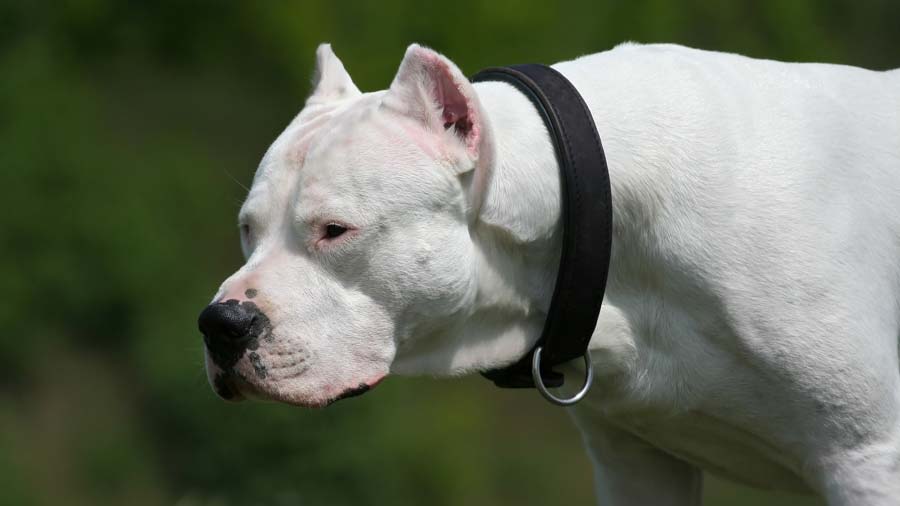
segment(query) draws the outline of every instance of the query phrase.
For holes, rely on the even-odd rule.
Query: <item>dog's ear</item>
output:
[[[457,141],[474,163],[487,157],[487,130],[483,113],[474,88],[454,63],[439,53],[413,43],[408,48],[384,101],[392,107],[424,124],[426,128],[435,132],[446,132],[448,141]],[[468,168],[477,168],[472,163]]]
[[[322,104],[360,96],[361,92],[353,82],[340,60],[335,54],[327,42],[319,45],[316,51],[316,68],[313,79],[313,91],[306,104]]]

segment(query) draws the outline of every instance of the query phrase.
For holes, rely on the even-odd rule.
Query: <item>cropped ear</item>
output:
[[[332,50],[330,44],[324,43],[319,45],[316,51],[316,68],[313,79],[313,92],[307,101],[308,104],[325,103],[356,97],[362,94],[353,82],[340,60]]]
[[[446,139],[463,147],[471,160],[485,162],[489,158],[488,131],[479,101],[473,86],[454,63],[439,53],[413,43],[408,48],[385,99],[392,107],[422,123],[425,127],[435,132],[447,132]]]

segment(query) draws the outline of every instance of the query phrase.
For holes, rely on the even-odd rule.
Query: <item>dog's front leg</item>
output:
[[[663,506],[699,506],[702,499],[702,472],[697,468],[665,453],[626,431],[615,427],[580,409],[575,409],[573,415],[581,431],[589,454],[594,466],[594,475],[597,504],[603,506],[622,506],[648,504]]]

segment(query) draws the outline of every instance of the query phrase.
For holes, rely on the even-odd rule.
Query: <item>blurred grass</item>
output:
[[[562,411],[549,408],[533,393],[500,391],[477,378],[450,381],[391,379],[372,393],[318,412],[271,404],[224,404],[206,386],[195,317],[222,280],[241,263],[234,217],[260,156],[305,100],[316,43],[330,40],[362,89],[387,86],[408,42],[429,44],[451,57],[468,73],[488,65],[534,61],[552,62],[609,48],[624,40],[667,41],[770,58],[840,62],[877,68],[900,67],[897,1],[824,2],[767,0],[723,3],[704,0],[675,3],[656,0],[554,3],[465,0],[431,11],[418,2],[129,2],[87,0],[52,3],[0,1],[0,162],[4,210],[0,215],[0,275],[6,295],[0,313],[6,336],[0,345],[0,505],[177,504],[181,505],[284,504],[589,504],[592,500],[590,469],[575,429]],[[763,493],[708,479],[706,504],[815,504],[796,497]]]

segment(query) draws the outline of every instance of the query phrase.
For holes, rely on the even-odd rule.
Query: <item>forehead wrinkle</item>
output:
[[[264,176],[273,171],[271,160],[278,159],[298,168],[302,167],[310,145],[316,133],[329,124],[344,111],[351,109],[353,105],[361,101],[361,97],[332,104],[319,104],[309,107],[305,107],[297,114],[264,154],[257,171],[257,175]]]
[[[328,124],[331,118],[330,115],[322,115],[316,117],[296,132],[285,150],[284,158],[291,167],[302,168],[311,142],[316,132]]]
[[[305,161],[309,147],[316,134],[328,125],[333,118],[332,110],[316,116],[309,120],[298,124],[292,124],[279,138],[270,150],[272,154],[267,153],[267,157],[274,158],[288,167],[301,168]]]
[[[336,111],[330,121],[317,130],[310,141],[308,153],[316,158],[321,153],[342,152],[347,150],[354,139],[354,135],[360,125],[369,121],[376,110],[376,97],[370,95],[359,99],[353,106]]]
[[[415,122],[382,106],[383,91],[363,95],[354,105],[335,112],[331,120],[316,131],[309,143],[307,156],[316,159],[325,158],[325,165],[331,165],[337,160],[327,160],[335,155],[349,153],[353,144],[376,142],[379,146],[392,147],[395,153],[408,151],[407,146],[417,147],[419,151],[432,158],[440,159],[443,155],[439,136],[429,131],[417,129]]]
[[[384,90],[365,94],[353,101],[346,103],[341,107],[335,109],[329,116],[329,120],[317,129],[309,144],[307,153],[319,153],[323,151],[331,151],[336,142],[347,144],[351,142],[357,126],[371,119],[379,108]]]

